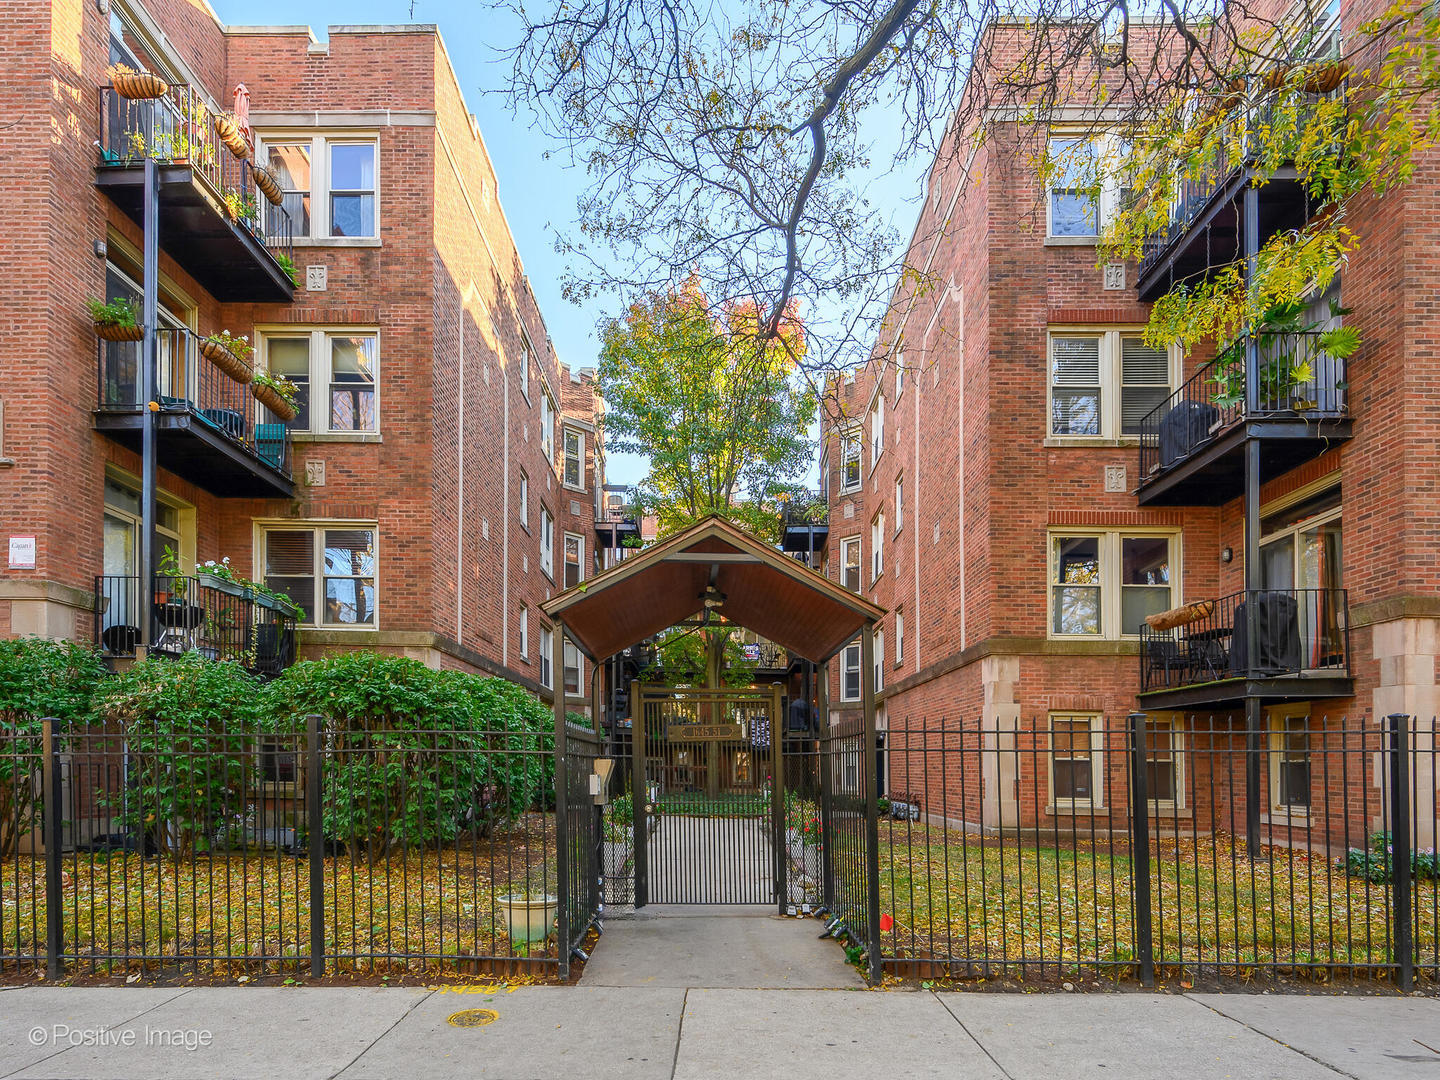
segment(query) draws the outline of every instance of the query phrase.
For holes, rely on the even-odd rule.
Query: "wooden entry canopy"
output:
[[[545,614],[564,623],[566,635],[593,659],[602,660],[697,614],[712,586],[725,598],[717,611],[726,619],[780,645],[793,654],[820,664],[834,656],[867,625],[883,617],[885,610],[801,564],[719,516],[711,516],[540,605]]]

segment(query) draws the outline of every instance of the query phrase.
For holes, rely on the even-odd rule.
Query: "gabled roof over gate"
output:
[[[725,598],[719,611],[726,619],[776,643],[796,655],[818,662],[828,660],[845,646],[868,621],[881,619],[885,610],[785,555],[721,517],[711,516],[544,603],[540,609],[553,618],[563,620],[570,637],[593,658],[603,659],[694,615],[703,608],[706,591],[713,584]]]

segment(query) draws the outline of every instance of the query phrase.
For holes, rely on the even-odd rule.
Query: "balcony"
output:
[[[1138,502],[1142,505],[1219,505],[1243,493],[1246,440],[1262,438],[1261,483],[1314,457],[1352,434],[1346,389],[1346,362],[1321,348],[1322,332],[1255,335],[1260,386],[1256,410],[1246,409],[1245,338],[1200,369],[1174,393],[1142,419],[1140,429]]]
[[[254,422],[258,407],[246,386],[236,382],[200,353],[198,337],[188,329],[165,329],[158,331],[155,416],[159,465],[219,497],[292,497],[294,489],[290,460],[290,439],[285,424]],[[141,391],[143,342],[112,342],[98,341],[96,429],[135,451],[140,451],[144,407]]]
[[[1291,589],[1242,592],[1190,606],[1193,619],[1167,630],[1141,629],[1141,704],[1144,709],[1236,707],[1249,696],[1278,701],[1352,696],[1347,593],[1340,589]],[[1249,648],[1253,606],[1254,649]]]
[[[617,549],[622,550],[629,546],[636,546],[635,542],[641,539],[640,518],[632,507],[613,507],[602,510],[595,523],[598,546],[602,549]],[[636,538],[630,545],[626,545],[626,540],[631,537]]]
[[[773,671],[786,671],[791,663],[787,650],[771,641],[760,639],[752,641],[742,641],[740,647],[745,660],[756,664],[758,670]]]
[[[293,299],[294,283],[279,262],[280,254],[293,261],[291,216],[281,207],[272,206],[256,191],[247,162],[237,159],[215,136],[214,116],[200,95],[189,86],[175,85],[163,97],[149,100],[128,100],[107,86],[100,91],[100,136],[96,183],[120,209],[138,224],[143,224],[144,160],[151,157],[159,164],[159,245],[220,302],[288,302]]]
[[[1171,205],[1168,228],[1147,240],[1139,265],[1137,292],[1141,301],[1153,301],[1170,289],[1173,284],[1199,278],[1244,256],[1243,227],[1243,193],[1258,173],[1264,180],[1256,186],[1258,205],[1257,248],[1278,232],[1303,226],[1311,212],[1302,178],[1292,165],[1257,170],[1263,150],[1260,133],[1271,133],[1276,123],[1294,123],[1297,142],[1304,134],[1308,104],[1320,100],[1321,94],[1300,94],[1299,112],[1277,107],[1278,94],[1270,93],[1249,107],[1242,106],[1233,116],[1234,136],[1223,144],[1213,162],[1198,175],[1184,180]]]
[[[829,536],[828,515],[828,504],[817,495],[795,500],[785,503],[780,515],[781,549],[788,553],[801,553],[808,556],[825,549]]]
[[[213,660],[236,661],[254,674],[276,676],[296,661],[296,620],[294,612],[278,602],[231,583],[204,576],[156,575],[149,596],[141,596],[139,575],[112,575],[96,577],[94,600],[96,644],[109,659],[134,657],[141,637],[140,620],[150,618],[150,655],[174,657],[194,652]]]

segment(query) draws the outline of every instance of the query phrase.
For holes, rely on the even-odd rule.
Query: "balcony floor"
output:
[[[1181,460],[1141,478],[1136,494],[1141,506],[1217,506],[1241,496],[1244,490],[1245,446],[1250,437],[1262,440],[1261,477],[1262,484],[1325,452],[1338,442],[1349,440],[1353,431],[1350,417],[1307,418],[1298,416],[1254,418],[1232,424],[1189,452]]]
[[[1257,698],[1269,702],[1316,700],[1354,697],[1354,681],[1352,677],[1323,672],[1252,678],[1236,678],[1162,689],[1138,694],[1139,707],[1144,711],[1182,710],[1227,710],[1243,707],[1247,698]]]
[[[160,170],[160,247],[221,302],[291,302],[294,294],[293,284],[263,243],[241,225],[230,222],[218,198],[188,165],[161,165]],[[96,185],[130,218],[141,225],[143,217],[144,168],[140,165],[101,165],[96,170]]]
[[[217,496],[227,497],[293,498],[294,481],[190,412],[156,412],[157,457],[161,467]],[[118,411],[96,410],[95,428],[138,454],[141,448],[142,416],[138,411]]]

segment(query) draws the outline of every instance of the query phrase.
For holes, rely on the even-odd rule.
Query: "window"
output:
[[[564,588],[570,588],[580,583],[584,577],[583,567],[584,541],[582,536],[570,533],[564,533],[564,555],[565,567]]]
[[[884,516],[883,511],[876,515],[872,522],[872,583],[882,575],[883,569],[884,535]]]
[[[518,509],[519,522],[527,531],[529,530],[528,517],[529,487],[528,475],[522,470],[520,474]]]
[[[841,540],[841,584],[846,588],[858,593],[862,587],[860,570],[861,562],[861,541],[858,536]]]
[[[899,667],[904,661],[904,643],[905,623],[903,610],[897,610],[895,617],[895,666]]]
[[[1053,715],[1050,720],[1052,801],[1055,805],[1078,804],[1101,805],[1099,774],[1099,757],[1095,728],[1096,716]]]
[[[1139,331],[1051,331],[1050,338],[1050,435],[1112,438],[1139,436],[1145,416],[1168,400],[1171,390],[1172,361],[1169,350],[1149,348]]]
[[[884,400],[883,395],[877,395],[870,412],[871,465],[872,470],[884,449]]]
[[[552,670],[553,658],[553,634],[551,629],[542,625],[539,634],[539,648],[540,684],[546,688],[553,688]]]
[[[861,694],[861,647],[858,642],[846,647],[842,653],[840,697],[842,701],[859,701]]]
[[[545,574],[553,579],[553,542],[554,536],[553,519],[548,510],[542,505],[540,512],[540,565]]]
[[[861,484],[861,439],[859,431],[851,430],[841,434],[841,493],[850,493],[858,490]]]
[[[584,489],[584,441],[582,432],[566,429],[564,435],[563,483],[571,488]]]
[[[1297,590],[1293,599],[1299,634],[1301,668],[1317,669],[1344,663],[1345,614],[1339,590],[1343,587],[1341,507],[1339,487],[1332,488],[1261,514],[1260,579],[1262,589],[1284,591]],[[1288,598],[1276,598],[1276,603],[1289,604]]]
[[[1051,636],[1089,636],[1113,638],[1138,634],[1145,617],[1174,606],[1175,587],[1170,568],[1178,564],[1175,550],[1178,540],[1175,534],[1126,535],[1112,530],[1088,535],[1050,535]]]
[[[333,238],[373,239],[378,237],[377,163],[379,142],[374,138],[339,137],[319,134],[299,136],[287,133],[270,138],[261,136],[258,157],[275,170],[284,194],[282,208],[289,215],[293,237],[300,240]],[[278,215],[270,219],[269,230],[278,233]]]
[[[297,416],[286,425],[293,431],[325,433],[378,433],[378,337],[372,332],[319,330],[264,333],[262,339],[266,369],[289,379],[297,385]],[[317,407],[315,390],[318,386],[324,395]]]
[[[266,528],[263,535],[263,573],[266,586],[289,595],[303,610],[302,623],[322,627],[375,627],[377,607],[376,566],[376,527],[320,526]]]
[[[895,485],[894,508],[895,519],[894,530],[897,534],[903,529],[904,501],[904,487],[903,478],[897,478]]]
[[[897,350],[895,360],[895,394],[898,399],[903,392],[905,379],[905,375],[904,354],[903,350]]]
[[[529,660],[528,608],[523,606],[519,609],[518,626],[519,652],[522,660]]]
[[[1311,763],[1309,721],[1308,713],[1275,713],[1271,718],[1270,790],[1272,808],[1279,813],[1305,813],[1309,811],[1311,800]]]
[[[1175,720],[1167,718],[1151,718],[1146,720],[1147,744],[1146,773],[1147,792],[1149,800],[1159,805],[1178,808],[1183,806],[1184,784],[1182,765],[1180,724]]]
[[[521,364],[520,371],[520,387],[527,402],[530,402],[530,375],[532,367],[532,359],[533,349],[528,335],[522,330]]]
[[[876,630],[874,635],[873,650],[873,663],[872,672],[873,690],[878,693],[883,687],[885,648],[885,634],[883,630]]]
[[[553,470],[555,463],[555,425],[556,411],[554,403],[547,388],[542,385],[541,400],[541,448],[546,460]]]
[[[576,695],[581,694],[582,678],[582,662],[580,653],[576,645],[567,638],[564,642],[564,693]]]
[[[1047,148],[1049,237],[1097,238],[1103,226],[1131,196],[1124,177],[1130,152],[1127,141],[1116,134],[1065,134],[1051,135]]]

